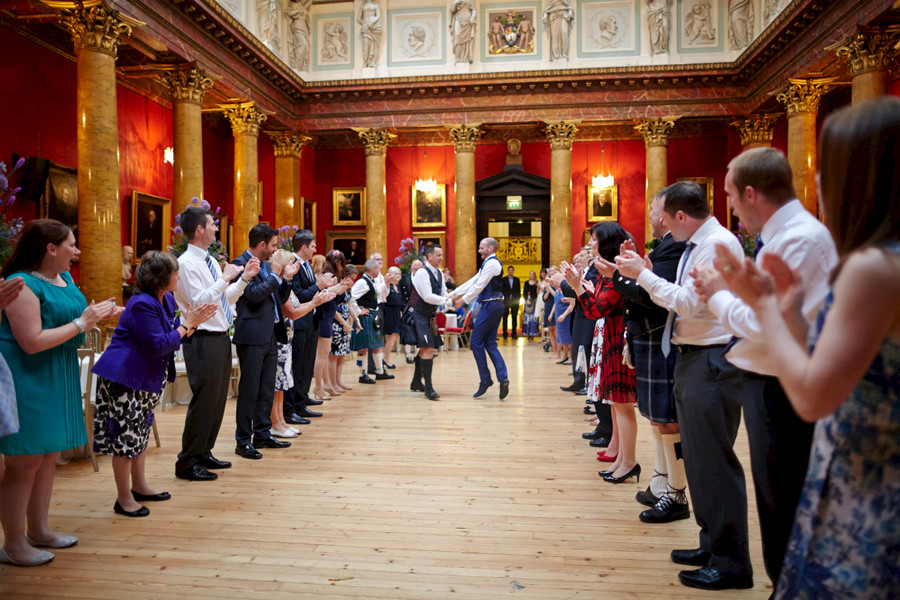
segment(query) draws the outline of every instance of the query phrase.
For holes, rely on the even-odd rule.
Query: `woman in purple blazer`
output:
[[[94,421],[94,451],[111,455],[117,490],[116,513],[130,517],[146,517],[150,511],[138,502],[169,500],[169,492],[157,493],[150,489],[145,479],[144,456],[154,416],[153,412],[166,382],[174,380],[174,355],[184,337],[189,337],[197,327],[216,313],[216,304],[207,304],[194,307],[179,318],[175,315],[177,306],[172,294],[178,282],[178,262],[172,254],[150,250],[143,256],[135,274],[135,284],[141,291],[129,300],[121,316],[109,346],[96,363],[92,371],[97,376],[96,409]]]

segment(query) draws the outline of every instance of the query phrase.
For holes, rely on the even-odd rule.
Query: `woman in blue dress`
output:
[[[5,309],[0,328],[0,350],[13,375],[19,421],[19,432],[0,438],[0,453],[5,456],[6,469],[0,487],[0,517],[5,539],[0,554],[0,562],[31,567],[49,562],[55,556],[36,547],[62,548],[77,544],[77,538],[59,534],[48,527],[48,515],[56,459],[60,451],[85,444],[87,439],[84,427],[77,348],[84,340],[84,332],[100,321],[121,314],[113,299],[89,306],[68,272],[72,262],[80,253],[71,230],[59,221],[40,219],[27,223],[12,256],[0,274],[2,278],[19,277],[25,281],[25,288]]]
[[[565,297],[561,289],[557,289],[554,296],[554,317],[556,321],[557,340],[559,347],[560,354],[562,358],[558,364],[569,364],[570,354],[572,341],[570,321],[574,306],[572,299]]]
[[[895,599],[900,581],[900,341],[900,189],[896,177],[900,164],[900,98],[887,97],[841,109],[826,120],[821,137],[821,197],[825,220],[835,240],[841,260],[832,275],[833,286],[815,326],[811,356],[800,341],[806,325],[799,313],[803,295],[797,278],[779,257],[766,254],[761,265],[770,276],[747,264],[720,255],[716,263],[731,288],[755,309],[766,337],[767,346],[779,365],[777,374],[798,416],[810,422],[817,421],[806,479],[777,588],[775,598]]]

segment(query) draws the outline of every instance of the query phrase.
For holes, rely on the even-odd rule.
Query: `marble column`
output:
[[[230,257],[236,257],[247,248],[249,243],[249,232],[259,221],[258,174],[258,140],[260,124],[266,120],[267,114],[261,111],[253,101],[233,105],[225,106],[225,115],[231,125],[234,138],[234,206],[232,247],[228,248]]]
[[[476,259],[478,243],[476,228],[475,182],[475,151],[477,143],[483,133],[479,124],[448,126],[455,150],[455,237],[454,268],[455,276],[458,281],[465,281],[476,273]]]
[[[670,134],[678,117],[642,119],[640,124],[634,128],[640,132],[644,139],[646,152],[645,209],[645,241],[653,240],[652,231],[649,219],[650,205],[658,192],[668,185],[667,158],[667,145]]]
[[[391,139],[394,135],[384,129],[361,129],[354,129],[365,144],[366,164],[366,251],[368,255],[378,252],[382,254],[387,264],[391,264],[387,252],[386,229],[386,200],[385,165],[386,151]]]
[[[788,128],[788,158],[793,174],[793,180],[795,191],[805,208],[814,215],[818,213],[815,177],[817,171],[816,116],[821,96],[827,89],[829,83],[833,82],[834,78],[824,79],[790,79],[786,90],[776,95],[777,99],[787,108]]]
[[[750,115],[744,119],[732,122],[731,125],[737,129],[740,135],[742,148],[745,151],[752,148],[771,147],[773,138],[774,126],[781,114],[761,114],[759,115]]]
[[[827,48],[836,52],[837,56],[848,60],[852,79],[852,104],[878,98],[887,93],[890,70],[896,56],[896,45],[900,39],[900,25],[889,27],[859,27],[855,33],[846,40]]]
[[[550,248],[549,255],[550,264],[557,265],[563,261],[570,261],[573,253],[571,229],[572,184],[571,157],[571,150],[577,128],[577,121],[546,122],[545,134],[551,148],[551,189],[550,212]]]
[[[100,4],[89,8],[81,6],[61,11],[61,23],[71,34],[77,59],[76,76],[78,183],[78,240],[82,253],[80,259],[80,287],[88,302],[114,298],[121,304],[122,298],[121,259],[122,235],[118,169],[118,138],[115,65],[120,37],[131,35],[133,27],[145,24]],[[163,231],[167,231],[170,224],[163,222]]]
[[[286,225],[291,226],[299,226],[301,222],[300,208],[300,161],[303,148],[313,139],[296,131],[266,132],[273,141],[275,161],[275,227],[279,228]]]
[[[169,86],[173,107],[173,146],[174,154],[173,211],[179,212],[188,206],[193,197],[203,199],[203,171],[202,118],[201,107],[203,95],[213,84],[213,79],[194,64],[188,64],[163,73],[162,80]],[[210,199],[213,205],[222,203],[223,198]]]

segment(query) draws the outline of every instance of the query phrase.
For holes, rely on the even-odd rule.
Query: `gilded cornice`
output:
[[[786,89],[776,95],[776,99],[785,106],[789,118],[798,114],[808,113],[813,114],[817,113],[821,96],[827,91],[829,84],[834,82],[836,78],[805,79],[791,78]]]
[[[676,122],[680,117],[666,117],[664,118],[642,119],[640,123],[633,128],[643,136],[646,147],[661,146],[667,146],[669,136]]]
[[[571,150],[575,135],[578,130],[577,123],[579,121],[572,120],[566,121],[550,122],[546,123],[545,134],[552,150]]]
[[[266,133],[273,141],[275,157],[291,157],[300,158],[304,147],[312,141],[311,137],[295,131],[266,131]]]
[[[870,72],[888,70],[893,63],[896,56],[896,51],[895,47],[900,39],[900,27],[894,26],[883,28],[866,28],[860,27],[857,32],[842,42],[830,46],[825,50],[834,51],[839,58],[847,59],[852,76]]]
[[[171,100],[176,101],[186,101],[201,104],[204,93],[213,85],[213,80],[206,72],[195,65],[191,64],[163,73],[160,78],[170,87]]]
[[[258,108],[254,102],[245,102],[240,104],[228,105],[223,105],[225,117],[229,120],[234,135],[243,134],[258,136],[261,123],[267,119],[268,115],[263,111]]]
[[[731,125],[737,129],[740,135],[742,146],[746,146],[753,143],[771,143],[773,139],[774,126],[781,114],[765,114],[763,115],[750,115],[744,119],[732,122]]]
[[[378,155],[383,156],[386,152],[388,146],[392,138],[397,137],[385,129],[375,129],[353,128],[364,142],[366,155]]]
[[[455,153],[466,152],[474,152],[477,143],[483,133],[481,128],[481,124],[474,124],[472,125],[463,125],[447,126],[455,149]]]
[[[129,36],[135,26],[145,25],[145,23],[123,14],[100,3],[87,7],[81,3],[74,3],[76,5],[62,9],[60,23],[70,34],[73,40],[76,54],[83,49],[89,49],[107,54],[116,59],[119,41],[122,36]],[[70,3],[55,2],[48,5],[58,8]]]

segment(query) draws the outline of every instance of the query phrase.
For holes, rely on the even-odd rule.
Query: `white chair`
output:
[[[93,373],[91,372],[94,364],[95,354],[92,348],[82,348],[78,350],[81,373],[81,387],[82,391],[84,423],[88,440],[87,447],[87,452],[90,456],[95,473],[99,471],[96,455],[93,450],[93,424],[95,409],[94,403],[95,385]]]

